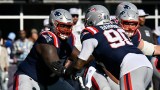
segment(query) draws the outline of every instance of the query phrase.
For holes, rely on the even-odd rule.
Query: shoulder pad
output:
[[[51,41],[51,37],[52,38],[54,42],[53,41],[54,46],[58,48],[59,47],[58,40],[57,36],[52,32],[50,31],[44,31],[40,33],[42,34],[41,35],[45,38],[47,42]],[[47,34],[48,34],[48,35],[47,36]]]
[[[87,30],[89,32],[93,35],[99,32],[99,30],[97,28],[93,27],[87,27],[83,30]]]

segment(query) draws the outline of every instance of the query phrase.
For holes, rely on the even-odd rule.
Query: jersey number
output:
[[[123,46],[127,44],[129,45],[133,45],[133,43],[123,34],[126,33],[122,30],[120,29],[116,30],[118,31],[112,29],[104,31],[104,35],[105,35],[107,39],[110,44],[111,47],[113,48],[117,48],[121,46]]]

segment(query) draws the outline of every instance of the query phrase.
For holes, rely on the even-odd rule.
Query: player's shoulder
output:
[[[49,30],[47,31],[42,31],[40,34],[40,35],[45,36],[54,37],[52,38],[57,38],[56,34],[53,32]]]
[[[82,33],[86,33],[85,34],[89,33],[93,35],[98,33],[99,31],[99,29],[95,26],[87,26],[89,27],[85,27],[85,29],[83,29]]]
[[[38,41],[38,42],[42,43],[51,44],[57,47],[59,47],[58,42],[58,38],[53,32],[49,31],[42,31],[39,36]]]
[[[93,38],[95,34],[96,35],[99,31],[95,26],[88,26],[90,27],[86,27],[85,30],[84,28],[80,36],[80,40],[83,41],[87,39]]]

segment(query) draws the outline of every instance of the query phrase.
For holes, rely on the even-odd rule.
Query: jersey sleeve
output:
[[[79,58],[83,60],[88,60],[89,56],[92,55],[92,54],[94,50],[97,46],[98,45],[98,41],[96,39],[93,38],[89,39],[88,39],[84,41],[83,40],[82,47],[81,51],[78,57]]]
[[[83,41],[88,39],[93,38],[93,35],[88,31],[84,29],[81,34],[80,37],[82,43]]]
[[[95,48],[98,44],[98,42],[94,37],[94,33],[88,30],[84,29],[81,34],[80,39],[81,39],[82,47],[81,51],[78,57],[79,58],[83,60],[87,60],[88,59],[90,55],[92,55],[93,52]]]

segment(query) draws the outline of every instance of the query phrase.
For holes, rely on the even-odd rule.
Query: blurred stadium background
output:
[[[106,6],[109,10],[111,15],[114,15],[116,8],[116,7],[120,2],[124,1],[128,1],[134,3],[138,8],[139,9],[144,9],[147,14],[148,12],[149,16],[147,17],[146,24],[146,25],[150,27],[151,29],[155,29],[156,27],[160,25],[160,1],[158,0],[0,0],[0,30],[4,31],[3,32],[3,35],[4,39],[7,35],[9,31],[10,32],[12,31],[16,33],[20,30],[24,29],[26,30],[30,30],[31,28],[35,28],[39,30],[40,31],[43,25],[43,20],[49,16],[51,9],[62,8],[69,10],[69,8],[74,8],[72,7],[79,8],[80,19],[81,17],[83,20],[85,10],[91,5],[96,4],[101,4]]]

